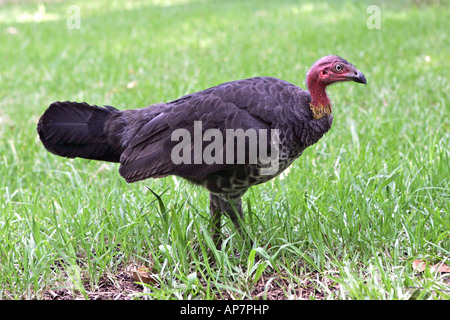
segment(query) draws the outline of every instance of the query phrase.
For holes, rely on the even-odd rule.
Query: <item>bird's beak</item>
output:
[[[362,83],[366,85],[367,85],[367,82],[365,77],[363,73],[357,69],[355,68],[352,73],[347,74],[348,79],[351,81],[357,82],[358,83]]]

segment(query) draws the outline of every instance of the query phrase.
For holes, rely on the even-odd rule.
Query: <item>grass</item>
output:
[[[117,286],[115,276],[134,264],[147,266],[157,282],[127,296],[132,298],[169,299],[450,299],[449,273],[419,272],[412,269],[413,260],[450,264],[449,169],[449,92],[448,35],[450,16],[447,1],[348,1],[344,2],[250,1],[205,1],[169,0],[125,2],[122,1],[76,1],[81,13],[81,29],[67,29],[68,2],[0,3],[0,207],[0,299],[46,299],[50,290],[68,290],[75,297],[91,298],[106,279]],[[119,177],[117,165],[59,158],[45,152],[34,130],[39,117],[51,101],[66,100],[112,105],[120,109],[139,108],[227,81],[259,75],[275,76],[303,86],[305,73],[313,62],[325,54],[339,54],[353,63],[367,76],[368,87],[348,83],[331,87],[328,91],[333,102],[335,119],[332,130],[290,167],[290,173],[252,189],[243,198],[247,229],[255,238],[254,248],[246,248],[228,221],[222,250],[215,250],[208,232],[208,193],[173,177],[128,185]],[[367,7],[375,2],[381,9],[381,29],[367,29]]]

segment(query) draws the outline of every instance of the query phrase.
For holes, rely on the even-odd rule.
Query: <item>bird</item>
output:
[[[128,183],[171,176],[178,176],[204,188],[209,192],[209,203],[211,236],[216,246],[220,249],[221,239],[222,216],[228,216],[240,234],[244,218],[241,198],[250,187],[266,182],[276,177],[300,157],[306,148],[316,143],[331,128],[333,120],[332,105],[326,91],[327,86],[339,82],[350,81],[367,84],[364,74],[348,61],[336,55],[328,55],[317,60],[306,74],[306,90],[289,82],[277,78],[264,76],[226,82],[202,91],[195,92],[166,103],[156,103],[140,109],[129,109],[121,111],[111,106],[95,106],[85,102],[59,101],[50,104],[38,121],[37,132],[44,147],[50,152],[61,157],[86,159],[120,163],[119,173]]]

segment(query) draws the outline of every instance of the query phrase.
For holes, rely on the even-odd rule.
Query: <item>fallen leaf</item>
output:
[[[434,265],[429,265],[425,262],[421,260],[414,260],[413,263],[413,270],[421,272],[425,270],[428,266],[431,272],[444,273],[449,273],[450,271],[450,267],[447,265],[443,263],[438,263]]]
[[[413,263],[413,270],[418,271],[424,271],[426,267],[426,263],[420,260],[414,260]]]
[[[137,84],[137,83],[136,81],[132,81],[127,84],[127,88],[130,89],[134,88]]]
[[[130,271],[131,271],[133,277],[136,282],[140,282],[148,284],[156,284],[157,282],[155,276],[152,274],[150,269],[144,266],[141,266],[137,267],[132,267]]]
[[[450,273],[450,266],[447,265],[443,263],[439,264],[437,264],[434,266],[439,266],[437,270],[437,272],[444,273]]]
[[[18,33],[18,29],[14,27],[7,27],[6,29],[6,33],[13,35],[19,34]]]

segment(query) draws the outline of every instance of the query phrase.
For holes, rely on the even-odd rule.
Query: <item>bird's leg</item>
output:
[[[239,222],[243,220],[243,213],[241,199],[240,197],[236,198],[229,198],[225,200],[225,199],[220,198],[220,203],[222,211],[223,212],[228,215],[238,231],[241,232],[241,222]]]
[[[211,218],[210,223],[212,227],[211,228],[212,239],[217,249],[220,249],[221,245],[221,218],[222,212],[220,202],[220,198],[216,195],[210,193],[210,216]]]
[[[249,236],[243,227],[244,217],[242,206],[241,196],[240,197],[232,198],[224,199],[220,198],[220,203],[222,211],[228,215],[235,226],[239,233],[244,239],[245,241],[249,240]],[[252,246],[252,240],[249,241],[250,246]]]

